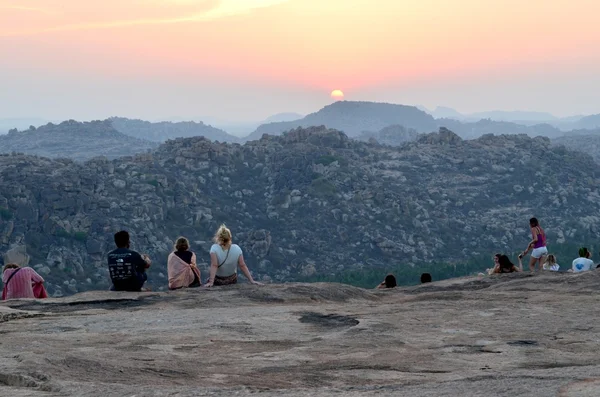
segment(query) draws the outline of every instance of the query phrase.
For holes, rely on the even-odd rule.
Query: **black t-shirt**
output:
[[[110,276],[116,291],[139,291],[146,279],[145,271],[146,267],[146,263],[142,258],[140,254],[127,248],[118,248],[108,253],[108,264]]]

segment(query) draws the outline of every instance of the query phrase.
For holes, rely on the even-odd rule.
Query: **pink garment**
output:
[[[4,286],[2,297],[3,300],[9,299],[32,298],[43,298],[47,297],[45,289],[43,286],[44,279],[33,269],[29,267],[25,267],[20,269],[7,269],[3,274],[2,279]],[[13,273],[17,271],[19,270],[17,274],[13,277],[7,285],[6,283]]]
[[[199,270],[196,266],[196,257],[193,253],[191,263],[190,265],[173,253],[171,253],[168,258],[168,285],[169,289],[176,289],[184,287],[187,287],[193,283],[195,278],[194,275],[198,276],[198,280],[201,280]]]

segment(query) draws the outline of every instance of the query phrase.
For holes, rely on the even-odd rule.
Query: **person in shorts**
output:
[[[524,257],[530,251],[532,251],[529,263],[529,267],[532,272],[536,270],[536,263],[539,267],[540,272],[541,271],[544,263],[546,262],[546,256],[549,254],[546,246],[546,236],[545,232],[541,227],[536,217],[530,219],[530,227],[532,235],[532,240],[525,251],[519,255],[520,258]]]

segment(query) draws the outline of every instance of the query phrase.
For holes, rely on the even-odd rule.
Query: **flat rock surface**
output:
[[[288,284],[257,287],[249,285],[159,293],[127,293],[89,292],[61,299],[7,301],[0,304],[0,396],[243,396],[257,394],[271,396],[600,396],[600,331],[597,315],[600,272],[584,274],[522,274],[456,279],[421,286],[382,291],[366,290],[338,284]]]

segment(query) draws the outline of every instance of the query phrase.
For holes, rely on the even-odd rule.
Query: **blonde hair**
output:
[[[8,263],[10,264],[6,264],[3,268],[3,274],[6,270],[11,269],[18,269],[20,266],[16,264],[12,263]]]
[[[546,260],[546,264],[553,265],[557,264],[556,263],[556,259],[555,255],[551,254],[549,255],[548,255]]]
[[[214,237],[214,242],[220,245],[220,246],[224,246],[226,247],[232,244],[232,235],[230,230],[223,224],[222,224],[217,231]]]
[[[189,241],[187,238],[183,237],[178,237],[174,246],[175,251],[185,251],[189,250],[190,246]]]

